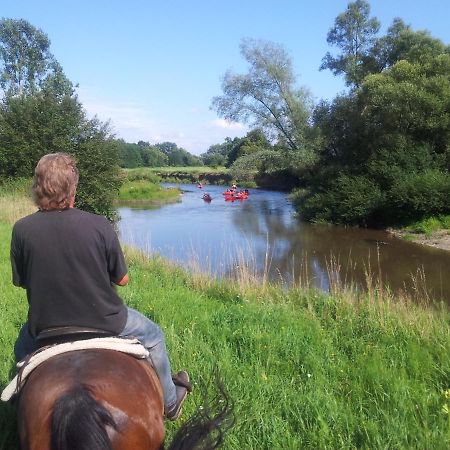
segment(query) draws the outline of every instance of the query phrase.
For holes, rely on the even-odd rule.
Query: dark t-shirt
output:
[[[31,333],[35,335],[44,329],[59,326],[81,326],[102,329],[118,334],[123,330],[127,317],[127,309],[111,283],[119,281],[127,274],[127,268],[117,235],[109,222],[104,217],[73,208],[65,210],[39,211],[20,220],[13,227],[11,246],[11,257],[13,277],[13,283],[26,289],[29,305],[28,320]]]

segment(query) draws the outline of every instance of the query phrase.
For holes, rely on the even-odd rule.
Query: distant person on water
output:
[[[188,374],[183,370],[172,376],[163,334],[159,326],[136,310],[127,307],[116,292],[114,285],[125,286],[129,280],[126,262],[116,232],[105,217],[78,210],[74,205],[79,176],[75,160],[66,153],[56,153],[42,156],[35,169],[33,195],[38,211],[17,221],[13,228],[11,246],[11,260],[14,285],[26,289],[29,306],[28,319],[21,329],[14,348],[16,359],[21,360],[36,349],[35,338],[41,331],[57,327],[74,326],[104,330],[119,336],[132,336],[138,338],[150,353],[149,359],[159,378],[164,394],[165,416],[173,421],[178,418],[184,400],[190,387]]]

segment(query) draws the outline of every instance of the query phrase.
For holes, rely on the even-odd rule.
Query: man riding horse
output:
[[[175,421],[180,415],[182,405],[190,388],[189,375],[183,370],[172,376],[163,334],[159,326],[137,311],[126,306],[116,292],[114,285],[125,286],[129,280],[127,268],[116,232],[105,217],[82,211],[74,207],[75,198],[79,175],[75,160],[66,153],[56,153],[43,156],[36,166],[33,188],[33,199],[40,210],[20,220],[14,225],[11,244],[11,259],[14,285],[26,289],[29,306],[28,320],[21,329],[15,345],[15,356],[18,361],[37,349],[36,338],[42,331],[55,330],[66,327],[82,327],[101,330],[123,337],[132,336],[138,338],[149,352],[149,359],[157,374],[163,390],[165,417]]]

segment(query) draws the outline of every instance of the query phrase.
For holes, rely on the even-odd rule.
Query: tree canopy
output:
[[[345,76],[347,85],[352,85],[359,86],[365,75],[365,60],[376,39],[376,35],[380,27],[379,21],[375,18],[369,17],[370,13],[370,4],[364,0],[357,0],[354,2],[349,3],[345,12],[338,15],[333,26],[330,30],[327,36],[327,42],[341,49],[342,53],[337,56],[333,56],[328,52],[323,59],[321,69],[329,69],[336,75],[344,74]]]
[[[49,88],[53,84],[59,80],[59,87],[63,86],[71,88],[64,76],[61,67],[50,51],[50,40],[44,32],[23,19],[1,19],[0,24],[0,85],[6,96],[29,94],[33,93],[45,85]]]
[[[264,131],[270,140],[283,140],[291,149],[300,150],[308,144],[307,137],[309,126],[308,122],[312,109],[312,99],[308,90],[304,88],[295,88],[295,78],[293,72],[291,59],[281,45],[266,41],[246,39],[241,42],[241,54],[248,63],[250,67],[247,74],[235,74],[229,71],[225,74],[222,85],[224,95],[215,97],[212,102],[212,108],[216,110],[219,115],[229,120],[249,122],[253,126]]]
[[[372,47],[365,48],[365,58],[361,59],[361,75],[349,93],[338,96],[330,103],[323,102],[316,107],[314,121],[322,136],[322,143],[314,173],[306,190],[299,191],[296,196],[297,206],[306,219],[372,225],[401,224],[431,216],[450,213],[450,143],[450,55],[447,46],[424,31],[414,31],[401,20],[396,19],[385,35],[372,41]]]

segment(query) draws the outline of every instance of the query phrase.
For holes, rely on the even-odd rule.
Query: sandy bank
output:
[[[402,230],[396,230],[390,229],[388,231],[401,238],[406,238],[420,244],[426,245],[445,250],[450,251],[450,230],[440,230],[435,232],[430,236],[423,234],[417,233],[413,233]]]

